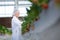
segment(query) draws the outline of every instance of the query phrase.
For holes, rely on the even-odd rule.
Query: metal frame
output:
[[[14,10],[17,10],[19,6],[31,6],[31,4],[18,4],[19,1],[28,1],[26,0],[0,0],[0,2],[7,1],[7,2],[10,1],[14,1],[16,3],[14,4],[5,4],[7,5],[3,4],[3,5],[0,4],[0,6],[10,6],[14,6]],[[11,15],[7,16],[8,15],[4,16],[0,16],[1,17],[13,17]],[[23,17],[25,16],[20,16]]]
[[[0,0],[1,2],[4,1],[16,1],[14,0]],[[17,0],[20,1],[29,1],[27,0]]]
[[[0,4],[0,6],[15,6],[18,5],[16,6],[25,5],[31,5],[31,3],[27,4],[18,4],[19,0],[15,0],[15,2],[14,0],[15,4]],[[1,3],[1,0],[0,1]],[[22,0],[20,0],[20,1],[21,1]],[[28,0],[26,0],[26,1],[27,1]],[[8,2],[8,1],[7,0],[7,2]]]

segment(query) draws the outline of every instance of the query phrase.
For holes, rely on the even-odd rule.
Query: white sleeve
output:
[[[17,25],[21,25],[19,24],[21,23],[16,20],[12,21]]]

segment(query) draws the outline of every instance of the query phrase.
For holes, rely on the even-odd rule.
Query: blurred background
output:
[[[60,5],[60,0],[59,1],[55,0],[56,3],[54,3],[54,0],[50,0],[50,2],[48,3],[48,5],[46,5],[44,4],[43,8],[42,8],[42,11],[41,10],[39,10],[39,8],[41,9],[40,7],[41,5],[39,3],[37,4],[39,6],[39,8],[36,5],[34,5],[30,1],[27,0],[0,0],[0,40],[11,40],[11,30],[10,29],[11,29],[11,19],[12,19],[13,11],[17,9],[20,11],[20,15],[19,18],[20,18],[20,20],[24,20],[24,17],[27,16],[27,10],[26,10],[26,7],[27,9],[30,9],[30,6],[32,6],[31,8],[33,8],[35,10],[34,12],[33,11],[31,12],[31,10],[30,10],[30,14],[32,14],[32,15],[35,13],[36,14],[35,11],[36,11],[35,9],[34,6],[36,7],[37,10],[41,11],[41,14],[39,14],[39,18],[37,18],[38,21],[36,21],[34,20],[33,24],[32,24],[34,28],[33,28],[34,30],[32,30],[30,29],[30,31],[23,36],[25,38],[25,40],[60,40],[60,35],[59,34],[60,34],[60,6],[57,6],[56,3],[58,3],[58,5]],[[47,8],[47,9],[44,9],[44,6],[47,6],[45,8]],[[33,17],[30,15],[31,18]],[[34,4],[36,1],[34,1]],[[29,19],[28,21],[30,21]],[[27,18],[28,19],[29,17]],[[25,26],[25,25],[22,25]],[[48,7],[48,6],[50,6]],[[39,0],[40,1],[40,0]],[[33,5],[33,6],[32,5]],[[29,10],[28,11],[29,11]],[[33,14],[32,13],[33,13]],[[1,29],[2,28],[2,29]],[[5,33],[6,33],[6,34]],[[3,34],[3,35],[2,35]],[[4,34],[5,34],[5,35]],[[8,35],[9,34],[9,35]]]
[[[23,20],[25,16],[27,16],[26,12],[27,13],[26,7],[27,8],[29,9],[30,5],[31,7],[31,2],[30,2],[27,0],[0,0],[0,40],[11,40],[11,34],[10,36],[6,35],[3,34],[7,33],[5,34],[10,34],[11,32],[10,28],[11,30],[11,21],[14,10],[18,9],[20,12],[20,17],[19,15],[20,21],[22,19]],[[16,7],[17,7],[17,8],[16,9]]]
[[[26,12],[27,14],[26,8],[29,8],[31,6],[31,2],[30,2],[27,0],[0,0],[0,25],[3,25],[10,28],[11,26],[11,18],[13,14],[13,12],[16,8],[16,4],[18,7],[19,12],[20,10],[20,18],[25,17],[23,16],[27,16]]]

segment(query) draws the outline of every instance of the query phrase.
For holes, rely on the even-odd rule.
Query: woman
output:
[[[15,11],[14,12],[12,20],[12,40],[22,40],[21,30],[21,26],[22,22],[18,19],[19,15],[19,11],[17,10]]]

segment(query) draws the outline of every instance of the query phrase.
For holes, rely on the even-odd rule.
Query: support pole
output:
[[[18,0],[15,0],[15,3],[14,10],[18,10]]]

